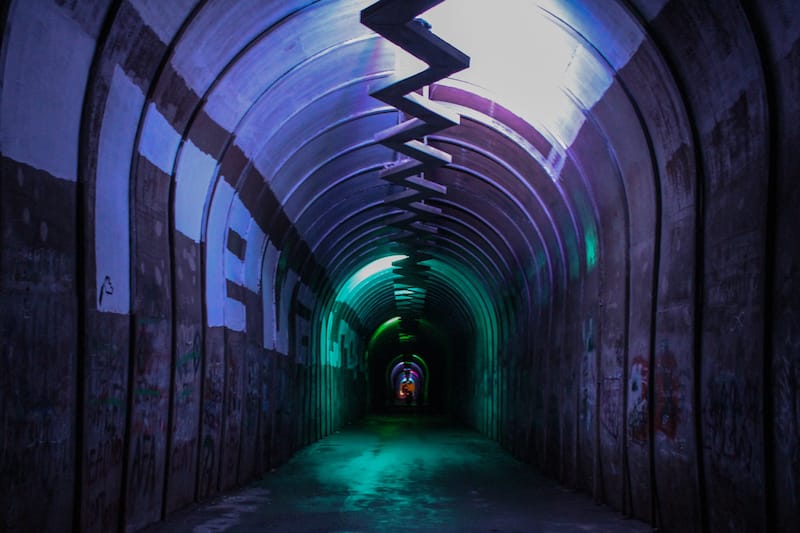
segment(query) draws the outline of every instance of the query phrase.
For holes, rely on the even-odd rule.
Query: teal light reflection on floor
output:
[[[647,525],[595,504],[588,495],[577,494],[546,479],[502,449],[497,442],[441,417],[420,415],[370,416],[302,450],[287,463],[252,485],[185,512],[175,514],[147,533],[203,531],[261,532],[274,531],[301,533],[338,532],[390,532],[401,531],[450,532],[529,531],[563,533],[576,531],[642,533],[650,531]]]

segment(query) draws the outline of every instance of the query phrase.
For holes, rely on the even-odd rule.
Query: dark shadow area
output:
[[[445,403],[453,384],[452,369],[453,365],[452,358],[453,349],[450,340],[426,320],[418,320],[411,339],[400,333],[400,321],[390,322],[374,334],[368,346],[367,367],[369,398],[369,411],[373,413],[400,412],[411,410],[416,412],[441,413],[452,412]],[[392,372],[398,364],[403,362],[418,365],[423,374],[420,390],[414,390],[414,402],[406,402],[396,394],[399,383],[402,378],[402,372],[393,377]]]

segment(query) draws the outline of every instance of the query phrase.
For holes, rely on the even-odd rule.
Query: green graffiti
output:
[[[91,403],[94,407],[109,406],[113,407],[120,408],[124,406],[124,401],[119,398],[94,398]]]
[[[154,388],[146,388],[142,387],[135,390],[134,392],[136,396],[153,397],[160,397],[160,393],[158,389]]]
[[[200,357],[200,352],[197,350],[193,350],[186,353],[179,358],[177,362],[177,367],[181,368],[185,366],[189,363],[198,360]]]

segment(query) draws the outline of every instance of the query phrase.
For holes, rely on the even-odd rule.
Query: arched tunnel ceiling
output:
[[[410,66],[395,47],[360,22],[372,0],[11,0],[0,9],[3,31],[0,96],[2,314],[6,343],[0,400],[11,483],[0,483],[0,499],[15,503],[0,515],[22,524],[97,524],[97,530],[135,529],[277,465],[290,453],[362,412],[363,387],[382,356],[394,357],[417,326],[433,378],[441,379],[444,407],[546,472],[662,529],[679,531],[730,526],[749,531],[796,523],[800,466],[788,467],[800,441],[796,412],[798,353],[797,227],[800,51],[800,6],[796,0],[560,0],[444,0],[407,29],[429,39],[425,26],[470,56],[472,65],[420,90],[461,123],[427,135],[427,150],[453,157],[425,176],[448,192],[425,198],[426,225],[407,231],[392,224],[407,198],[385,179],[400,158],[375,135],[407,118],[371,94]],[[401,317],[377,358],[363,358],[369,336],[396,315]],[[348,281],[367,264],[395,255],[409,257],[351,287]],[[144,468],[145,441],[156,449]],[[426,0],[397,0],[397,6],[426,4]]]
[[[419,68],[401,50],[360,23],[360,12],[373,2],[362,0],[255,2],[178,2],[161,11],[145,0],[132,3],[169,48],[169,68],[163,68],[146,98],[151,102],[139,127],[138,153],[175,178],[175,227],[193,241],[206,241],[210,257],[224,256],[232,236],[250,244],[242,263],[209,260],[208,279],[239,279],[244,286],[257,288],[271,245],[306,284],[321,284],[332,303],[342,285],[358,269],[381,256],[425,250],[439,264],[456,270],[475,288],[451,287],[454,277],[439,270],[425,281],[425,313],[445,317],[457,294],[470,291],[488,295],[495,315],[506,305],[531,306],[531,300],[548,300],[555,286],[593,266],[599,253],[596,188],[608,188],[601,181],[624,173],[607,130],[628,131],[622,142],[642,136],[636,113],[618,111],[613,124],[594,114],[593,106],[614,88],[614,77],[646,39],[635,18],[622,7],[601,2],[510,1],[491,9],[477,0],[445,1],[421,16],[433,25],[432,31],[473,56],[471,67],[428,88],[430,97],[462,115],[461,124],[429,136],[426,142],[453,155],[453,162],[428,176],[447,187],[447,195],[426,202],[442,211],[430,221],[435,233],[410,233],[387,223],[399,210],[384,200],[402,189],[379,178],[379,172],[396,161],[398,154],[374,141],[375,134],[401,121],[398,111],[369,95],[385,78]],[[375,282],[367,299],[354,307],[356,321],[370,329],[396,314],[395,276]],[[571,150],[577,136],[590,129],[606,152],[577,155]],[[635,109],[623,90],[614,109]],[[208,291],[209,304],[225,299],[218,289]],[[615,184],[612,201],[624,204],[624,192]],[[177,84],[200,97],[181,99]],[[226,318],[212,316],[209,323],[228,323]]]

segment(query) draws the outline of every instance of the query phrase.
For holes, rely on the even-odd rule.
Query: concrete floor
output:
[[[520,462],[482,435],[449,422],[443,418],[425,415],[388,415],[369,417],[300,451],[288,462],[257,483],[171,517],[165,522],[149,528],[148,532],[211,531],[348,532],[397,531],[570,532],[574,531],[637,532],[649,531],[647,524],[627,519],[605,507],[594,504],[588,496],[570,491],[539,475],[529,466]]]

